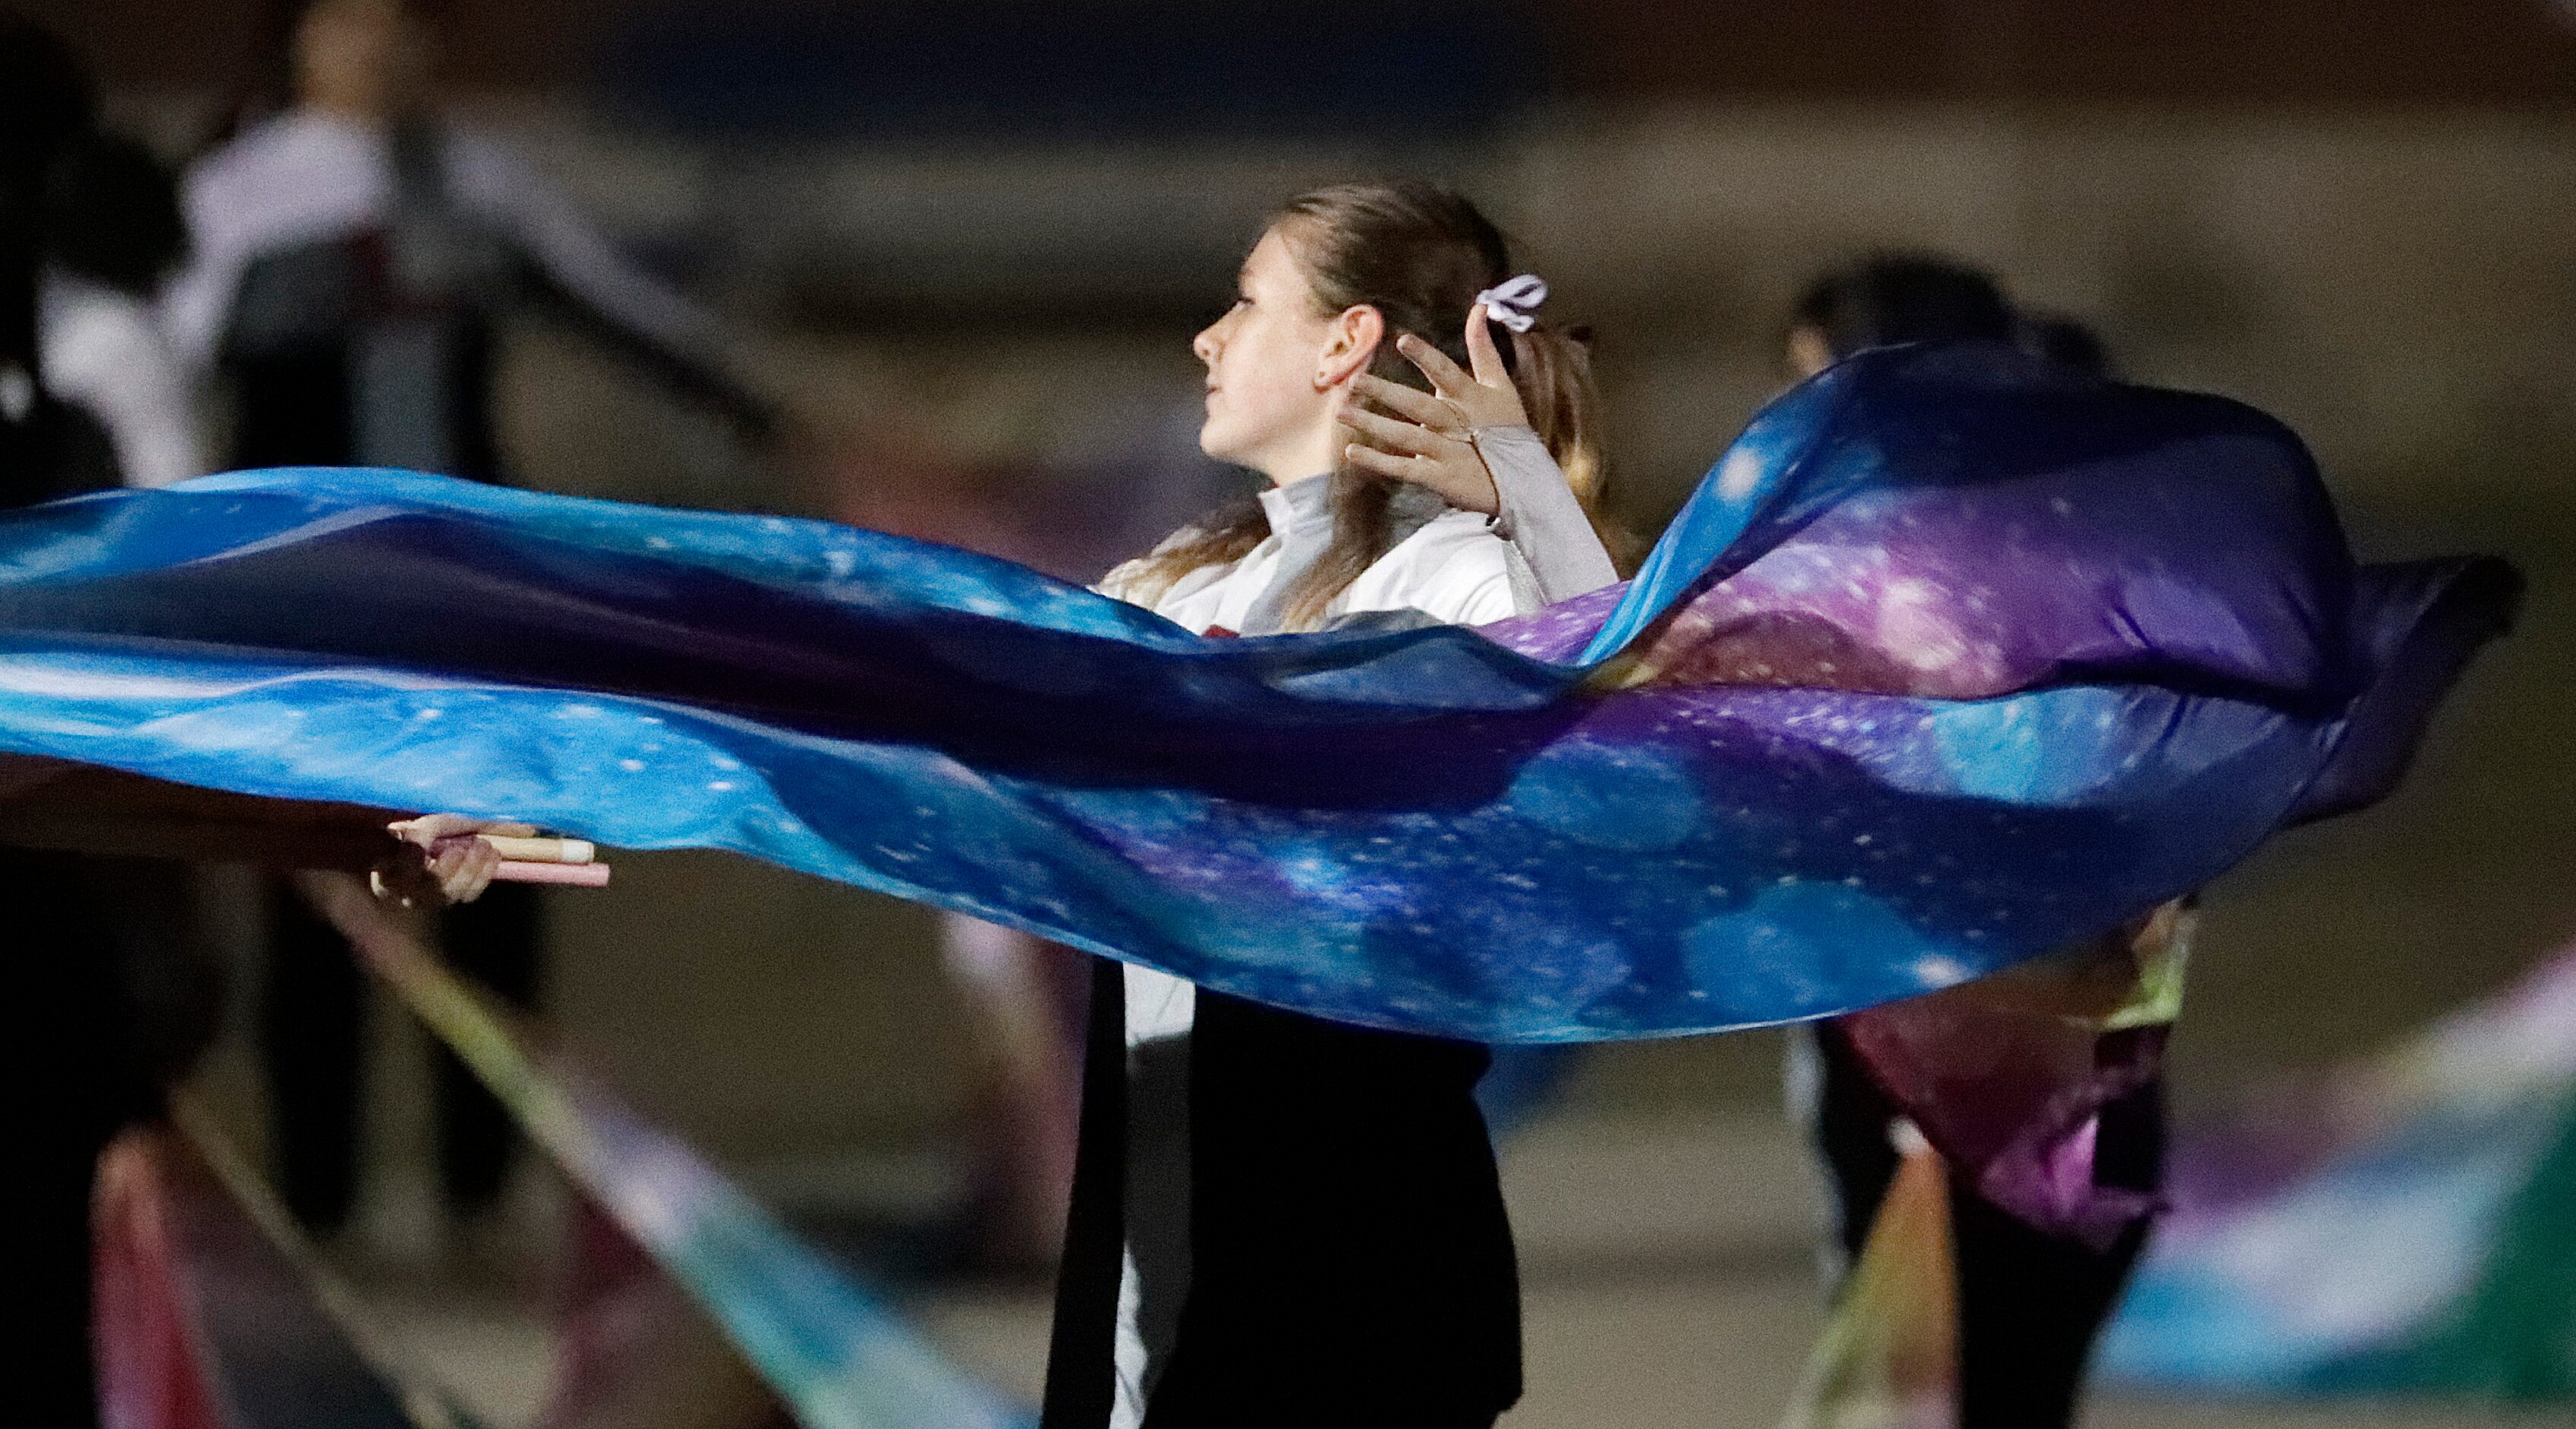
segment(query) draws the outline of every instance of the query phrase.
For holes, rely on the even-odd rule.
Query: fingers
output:
[[[1416,423],[1396,420],[1346,405],[1337,416],[1339,423],[1360,435],[1367,444],[1379,450],[1404,455],[1437,456],[1456,445],[1459,439],[1436,432]]]
[[[1461,424],[1457,410],[1439,397],[1362,372],[1352,378],[1350,391],[1353,396],[1435,430],[1453,429]]]
[[[389,824],[388,831],[401,841],[427,848],[441,839],[458,836],[471,830],[473,821],[451,814],[431,814]]]
[[[484,834],[508,837],[528,837],[540,832],[536,826],[520,822],[480,820],[454,814],[431,814],[389,824],[387,830],[400,840],[427,848],[442,840],[470,834]]]
[[[461,837],[440,842],[428,855],[428,871],[438,884],[442,896],[449,905],[471,902],[482,894],[489,885],[501,862],[498,851],[479,838]]]
[[[1481,302],[1471,306],[1466,324],[1465,345],[1470,358],[1473,377],[1478,384],[1486,387],[1509,386],[1510,378],[1492,331],[1493,325],[1488,318],[1486,305]]]
[[[432,814],[388,824],[389,833],[420,850],[417,868],[403,868],[401,859],[372,876],[379,896],[391,896],[406,907],[415,903],[415,892],[426,894],[433,885],[438,898],[450,904],[474,901],[487,889],[503,860],[500,851],[486,837],[527,838],[540,832],[535,825],[513,821],[483,820],[455,814]]]
[[[1357,443],[1350,443],[1342,450],[1345,463],[1358,470],[1393,480],[1419,483],[1428,473],[1423,469],[1434,464],[1388,453]]]
[[[1342,457],[1349,468],[1386,479],[1404,482],[1429,490],[1449,505],[1490,516],[1500,508],[1492,480],[1471,452],[1464,460],[1399,456],[1354,442],[1345,446]]]
[[[1411,333],[1406,333],[1398,339],[1398,351],[1424,373],[1432,383],[1436,393],[1443,397],[1459,397],[1469,392],[1475,384],[1475,379],[1434,346]]]

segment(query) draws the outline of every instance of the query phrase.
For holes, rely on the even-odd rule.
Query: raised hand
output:
[[[1350,395],[1337,420],[1357,438],[1344,448],[1344,459],[1357,469],[1427,487],[1455,507],[1490,515],[1499,512],[1499,493],[1471,438],[1478,427],[1527,427],[1528,416],[1494,341],[1483,304],[1470,308],[1464,336],[1472,367],[1463,369],[1432,345],[1409,333],[1398,338],[1398,351],[1422,372],[1433,388],[1427,393],[1363,373],[1352,379]]]

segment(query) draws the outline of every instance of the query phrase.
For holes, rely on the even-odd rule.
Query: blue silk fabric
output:
[[[715,847],[1029,929],[1235,994],[1353,1022],[1493,1041],[1578,1041],[1714,1031],[1833,1014],[1953,984],[2100,932],[2224,872],[2276,830],[2384,792],[2467,655],[2506,621],[2516,578],[2491,561],[2357,569],[2307,452],[2282,425],[2236,402],[2077,378],[1995,345],[1964,345],[1868,352],[1772,402],[1715,465],[1633,582],[1502,625],[1206,640],[1136,608],[970,553],[822,523],[603,504],[381,470],[268,470],[68,501],[0,518],[0,748],[253,795],[524,818],[621,848]]]

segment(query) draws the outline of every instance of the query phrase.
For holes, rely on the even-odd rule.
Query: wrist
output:
[[[1543,451],[1535,432],[1526,425],[1481,425],[1470,428],[1467,434],[1485,477],[1490,505],[1484,508],[1488,529],[1507,540],[1513,539],[1515,533],[1510,502],[1505,495],[1505,486],[1499,472],[1512,458],[1506,454],[1512,448],[1523,443]]]

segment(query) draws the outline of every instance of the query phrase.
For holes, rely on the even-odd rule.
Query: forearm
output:
[[[681,397],[712,409],[748,431],[761,435],[776,426],[779,417],[771,403],[745,380],[741,364],[706,324],[668,319],[678,312],[663,313],[658,306],[604,301],[601,290],[583,291],[567,286],[557,274],[541,274],[548,311],[592,342]]]
[[[713,312],[640,266],[548,181],[499,147],[471,136],[459,139],[450,156],[461,197],[495,221],[564,316],[683,395],[715,407],[755,438],[764,436],[777,420],[770,403],[751,387]]]
[[[1493,479],[1500,504],[1493,528],[1516,548],[1534,575],[1542,602],[1553,604],[1613,584],[1619,578],[1610,556],[1552,456],[1533,431],[1524,427],[1479,427],[1471,433],[1477,451]]]

